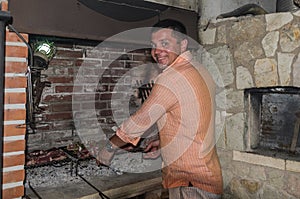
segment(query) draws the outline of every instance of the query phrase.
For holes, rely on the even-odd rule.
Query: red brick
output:
[[[56,54],[56,57],[72,58],[81,58],[83,57],[83,53],[82,51],[66,50],[58,50]]]
[[[81,59],[77,59],[75,62],[75,66],[81,66],[85,61]]]
[[[26,131],[26,127],[25,123],[24,125],[17,125],[13,124],[15,125],[4,125],[4,136],[12,136],[25,135]]]
[[[130,51],[130,53],[137,54],[141,54],[148,55],[146,54],[150,55],[151,51],[151,49],[147,48],[141,48],[139,49],[135,49],[137,50]]]
[[[104,76],[108,76],[111,75],[111,71],[113,70],[108,69],[104,70],[104,72],[100,75]]]
[[[135,61],[139,61],[144,62],[149,61],[149,59],[146,55],[145,57],[145,54],[134,54],[133,57],[134,62]]]
[[[129,71],[125,69],[114,69],[116,70],[111,70],[110,73],[111,75],[116,76],[122,76],[127,72]]]
[[[102,85],[98,85],[97,90],[97,92],[104,92],[109,91],[109,85],[108,85],[100,84]]]
[[[16,141],[4,141],[4,152],[8,152],[23,151],[25,150],[25,140],[18,140]]]
[[[76,60],[76,64],[75,64],[76,66],[91,67],[100,66],[102,62],[100,61],[102,60]]]
[[[80,86],[74,86],[76,87],[70,86],[56,86],[55,88],[55,92],[57,93],[61,93],[65,92],[72,93],[74,89],[75,92],[78,92],[82,90],[82,87]]]
[[[141,62],[126,61],[125,66],[125,68],[129,68],[127,69],[137,67],[143,64],[139,63]]]
[[[87,127],[87,128],[99,126],[98,125],[97,121],[96,123],[94,119],[91,120],[81,120],[80,123],[80,128],[84,128]],[[103,121],[104,124],[105,119],[101,120],[100,118],[96,118],[98,119],[98,123],[99,122]]]
[[[119,85],[111,84],[110,85],[110,91],[113,91],[115,88],[116,86],[117,92],[121,93],[119,92],[125,92],[123,93],[128,92],[131,90],[129,90],[129,86],[127,85],[123,85],[117,84]]]
[[[4,99],[5,104],[25,104],[26,102],[26,93],[5,93],[5,101]]]
[[[19,42],[23,43],[23,42],[14,32],[6,31],[6,41],[13,42]],[[25,40],[26,41],[28,42],[28,34],[25,34],[21,33],[21,35]]]
[[[45,102],[67,102],[72,101],[72,95],[70,94],[66,95],[48,95],[42,100]]]
[[[91,77],[96,80],[97,83],[99,80],[99,76],[100,74],[104,76],[106,71],[108,72],[106,74],[110,75],[112,73],[109,70],[105,70],[98,68],[97,68],[93,66],[89,66],[91,67],[87,67],[81,68],[80,74],[77,74],[88,78],[90,78]],[[95,74],[96,76],[98,78],[95,78]]]
[[[10,167],[14,166],[23,165],[25,164],[25,154],[19,154],[21,155],[5,156],[3,158],[3,165],[4,169],[6,167]]]
[[[101,94],[100,96],[100,100],[110,100],[112,96],[112,94],[110,93],[104,93],[106,94]]]
[[[111,77],[102,77],[100,81],[102,82],[100,83],[115,83],[117,82],[113,82],[113,78]]]
[[[25,62],[5,62],[5,72],[8,73],[21,73],[25,74],[27,70],[27,63]]]
[[[82,109],[103,109],[107,108],[107,103],[105,102],[88,102],[90,103],[86,103],[82,104]]]
[[[4,111],[4,119],[5,121],[14,120],[22,120],[26,119],[26,110],[24,109],[25,110],[21,109],[8,109]]]
[[[68,112],[64,113],[55,113],[44,115],[46,121],[56,121],[65,120],[72,119],[73,114],[71,113],[73,112]]]
[[[18,198],[22,197],[24,194],[24,186],[20,186],[16,187],[8,189],[3,190],[2,195],[3,195],[3,199],[7,199]]]
[[[112,111],[110,110],[103,110],[101,111],[100,112],[100,116],[103,116],[101,117],[106,116],[112,116]]]
[[[84,75],[84,78],[79,77],[81,78],[80,82],[81,80],[82,84],[92,84],[94,85],[99,83],[100,78],[96,76],[92,75]]]
[[[130,54],[119,54],[119,52],[114,55],[110,57],[113,59],[122,60],[128,60],[132,59],[132,55]]]
[[[72,104],[70,103],[60,103],[58,104],[52,104],[51,106],[51,110],[54,112],[59,112],[72,111]]]
[[[68,75],[72,76],[76,76],[76,75],[78,72],[79,68],[72,67],[74,68],[68,68]]]
[[[111,82],[109,83],[118,83],[118,82],[120,78],[121,77],[115,76],[111,78]]]
[[[77,92],[75,93],[82,92],[83,92],[83,86],[72,86],[73,88],[72,92]]]
[[[54,66],[65,66],[65,67],[69,66],[73,66],[74,64],[74,60],[66,59],[61,59],[53,58],[49,63],[49,67]]]
[[[114,89],[116,85],[114,84],[110,84],[109,87],[109,91],[111,91],[111,93]]]
[[[104,61],[103,64],[104,67],[115,68],[124,68],[125,64],[125,61],[112,61],[114,62],[108,61]]]
[[[45,74],[54,75],[52,74],[59,76],[68,76],[68,70],[66,68],[58,66],[54,66],[56,67],[52,67],[51,69],[49,68],[46,72]],[[54,72],[51,71],[53,70]]]
[[[26,88],[27,86],[27,78],[25,77],[5,77],[5,88]]]
[[[99,99],[99,95],[100,95],[99,93],[91,94],[87,94],[81,93],[83,94],[78,94],[74,95],[74,102],[81,102],[86,103],[88,100],[90,103],[91,99],[93,101],[97,99]]]
[[[25,47],[21,46],[6,46],[6,57],[27,57],[28,55],[28,51],[27,47],[23,46]]]
[[[17,170],[19,171],[15,171],[3,172],[3,181],[4,185],[6,183],[10,183],[24,181],[25,177],[25,170]]]

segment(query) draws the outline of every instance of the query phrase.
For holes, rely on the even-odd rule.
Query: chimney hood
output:
[[[63,37],[79,39],[97,40],[102,41],[109,37],[124,31],[136,28],[145,27],[150,27],[155,23],[162,19],[171,18],[182,22],[186,26],[188,35],[197,41],[198,25],[198,14],[194,11],[141,0],[62,0],[53,0],[49,1],[33,0],[9,0],[9,10],[14,20],[13,25],[19,32],[23,33],[39,35]]]
[[[77,0],[81,3],[91,9],[97,12],[114,19],[121,21],[133,22],[136,21],[144,20],[157,16],[159,17],[161,12],[165,11],[168,7],[169,6],[153,3],[148,2],[141,0]]]

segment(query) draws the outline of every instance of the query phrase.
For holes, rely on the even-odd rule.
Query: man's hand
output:
[[[96,161],[98,165],[104,164],[103,165],[109,166],[113,157],[115,153],[115,151],[110,151],[112,152],[107,151],[105,147],[97,154]]]
[[[126,145],[127,143],[123,141],[115,134],[108,140],[103,148],[97,153],[97,157],[96,157],[98,166],[99,165],[102,164],[109,166],[114,155],[116,150],[117,150],[122,147]]]
[[[160,141],[158,140],[154,140],[150,142],[147,146],[145,150],[144,149],[145,154],[143,154],[143,158],[148,159],[155,159],[159,157],[160,155]]]

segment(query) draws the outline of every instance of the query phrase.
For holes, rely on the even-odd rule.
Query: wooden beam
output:
[[[116,187],[116,188],[105,191],[104,190],[104,194],[108,196],[112,199],[121,199],[130,198],[135,196],[142,195],[142,194],[156,190],[162,189],[161,182],[162,181],[161,177],[157,177],[157,178],[150,179],[135,183],[126,185],[121,187]]]

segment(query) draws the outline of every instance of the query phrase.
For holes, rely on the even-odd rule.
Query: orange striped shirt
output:
[[[163,179],[163,184],[165,188],[171,188],[181,186],[188,186],[190,182],[194,186],[206,191],[220,195],[223,191],[223,186],[221,169],[215,146],[214,133],[215,104],[214,100],[215,92],[215,84],[208,71],[197,62],[193,61],[191,53],[188,51],[181,55],[157,77],[155,84],[149,96],[138,111],[125,121],[121,125],[116,134],[124,141],[136,145],[144,132],[156,122],[159,129],[161,152],[163,163],[162,167]]]

